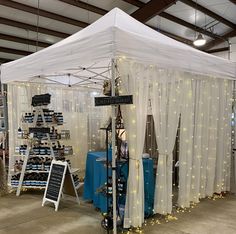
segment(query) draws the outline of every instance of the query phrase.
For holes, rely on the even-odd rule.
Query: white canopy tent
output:
[[[236,75],[236,67],[234,63],[205,53],[165,36],[134,19],[119,9],[115,8],[104,16],[86,28],[71,36],[43,50],[18,60],[1,65],[1,81],[5,83],[13,81],[37,81],[38,77],[47,78],[52,81],[73,85],[94,74],[83,73],[83,68],[90,68],[97,64],[101,67],[100,73],[105,72],[112,58],[124,57],[148,64],[157,64],[161,67],[173,68],[200,74],[233,79]],[[72,75],[68,79],[68,74]],[[98,81],[95,78],[94,82]]]
[[[192,117],[188,114],[194,111],[193,101],[203,97],[200,89],[209,100],[218,100],[217,91],[224,99],[225,110],[230,111],[230,108],[226,108],[231,97],[226,80],[234,80],[236,76],[236,64],[227,60],[210,55],[183,44],[165,36],[137,21],[119,9],[115,8],[107,14],[91,25],[66,39],[43,50],[18,60],[1,65],[1,79],[2,83],[19,82],[42,82],[75,86],[93,87],[100,88],[104,80],[112,78],[110,71],[115,69],[110,67],[115,59],[136,62],[144,66],[121,64],[120,69],[126,83],[130,82],[129,75],[132,79],[128,86],[123,89],[134,95],[134,105],[129,109],[124,109],[128,141],[131,145],[130,152],[131,157],[129,178],[125,220],[125,227],[142,225],[144,215],[143,204],[143,180],[141,156],[144,139],[147,110],[149,79],[152,80],[153,93],[157,94],[151,103],[157,106],[153,110],[154,122],[159,124],[155,124],[157,138],[164,136],[163,140],[157,139],[161,156],[159,160],[158,176],[154,208],[155,212],[166,214],[171,212],[172,205],[170,201],[172,194],[171,188],[172,184],[171,167],[172,160],[171,156],[179,118],[179,114]],[[180,201],[181,205],[187,206],[191,200],[198,201],[199,197],[203,197],[212,193],[212,188],[210,192],[195,190],[195,195],[184,197],[184,201]],[[192,74],[191,81],[200,77],[211,77],[214,83],[197,82],[192,85],[178,78],[186,76],[186,73]],[[193,138],[193,119],[183,119],[185,135],[187,139]],[[199,118],[199,128],[210,123],[216,128],[217,122],[212,123],[207,119],[201,119],[203,112],[214,104],[210,103],[205,107],[197,107],[202,114]],[[192,167],[185,157],[182,165],[189,165],[190,171],[186,173],[187,167],[182,170],[182,177],[191,173]],[[194,155],[196,153],[191,151],[193,147],[182,142],[182,150]],[[168,74],[163,73],[155,68],[151,71],[145,68],[147,64],[151,68],[156,66],[168,70]],[[215,84],[217,80],[221,80],[225,91],[221,94],[220,84]],[[196,96],[192,99],[192,86],[199,90]],[[180,100],[184,103],[188,101],[184,107],[176,105],[176,100]],[[182,194],[189,194],[189,185],[182,190]],[[200,188],[205,189],[206,183],[200,181]],[[163,86],[171,84],[169,93]],[[225,122],[228,117],[228,112],[222,118]],[[197,129],[196,135],[204,133]],[[217,134],[211,132],[210,139]],[[201,168],[201,164],[197,160],[196,165]],[[158,92],[165,93],[161,98]],[[170,99],[173,103],[168,106]],[[189,176],[186,183],[190,183]],[[208,145],[203,148],[208,150]],[[172,71],[180,71],[178,74]],[[158,113],[161,107],[162,113]],[[219,187],[218,181],[215,187]],[[196,155],[200,158],[198,151]],[[222,137],[227,136],[222,133]],[[183,95],[188,94],[187,98]],[[222,163],[223,158],[218,164]],[[219,111],[214,109],[215,113]],[[207,165],[206,161],[202,162]],[[217,180],[221,181],[221,177]]]

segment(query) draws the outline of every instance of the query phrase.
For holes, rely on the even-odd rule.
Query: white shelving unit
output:
[[[31,153],[33,149],[32,148],[32,144],[30,141],[30,139],[28,139],[28,141],[26,153],[22,167],[21,173],[18,186],[17,185],[17,190],[16,195],[19,196],[22,188],[23,184],[24,177],[26,172],[31,173],[26,170],[27,163],[31,155],[35,157],[37,157],[36,155],[32,155]],[[44,123],[40,126],[43,127],[47,127],[48,125],[48,123],[46,123],[44,115],[43,106],[41,106],[35,108],[35,113],[33,121],[33,127],[37,127],[37,123],[39,115],[41,115],[43,122]],[[54,150],[53,152],[52,144],[49,133],[46,133],[46,139],[50,148],[51,155],[46,155],[44,156],[51,157],[53,158],[51,159],[55,159]],[[41,187],[39,186],[25,186],[23,187],[30,188],[39,188]],[[30,171],[37,172],[37,171],[30,170]],[[43,156],[45,155],[40,155],[40,157]],[[42,187],[40,188],[45,188],[46,187]],[[45,172],[48,173],[48,172],[49,171]]]
[[[75,185],[76,190],[77,190],[83,186],[84,184],[84,182],[80,182],[76,187]]]
[[[36,157],[41,158],[46,158],[57,159],[54,154],[53,146],[52,145],[56,142],[62,140],[66,140],[64,139],[51,139],[50,134],[46,132],[46,137],[44,137],[41,141],[47,143],[47,147],[51,148],[50,149],[50,154],[40,155],[42,154],[36,154],[34,153],[32,144],[35,139],[33,138],[33,134],[28,134],[28,138],[21,138],[28,142],[26,143],[27,147],[26,152],[25,154],[16,154],[11,156],[13,157],[23,161],[23,165],[22,166],[21,171],[15,171],[12,167],[10,170],[11,177],[15,175],[20,173],[20,177],[18,185],[15,185],[11,183],[11,187],[13,188],[17,188],[17,190],[16,195],[19,196],[22,188],[39,189],[44,189],[47,187],[45,186],[37,186],[25,185],[23,184],[24,178],[26,173],[49,173],[49,169],[47,170],[41,169],[43,170],[33,169],[27,169],[27,164],[30,158]],[[30,127],[35,128],[37,128],[38,118],[40,116],[42,117],[42,121],[40,124],[40,128],[50,128],[55,126],[62,126],[64,122],[60,122],[60,124],[59,125],[56,123],[52,122],[48,122],[45,120],[44,109],[48,109],[47,106],[37,106],[39,107],[35,107],[34,117],[33,118],[33,122],[31,123],[24,123],[25,128],[29,129]],[[80,170],[77,168],[70,168],[71,174],[77,173]],[[66,154],[62,156],[64,157],[71,156]],[[65,130],[63,131],[67,131],[69,130]]]
[[[26,186],[22,185],[21,188],[35,189],[45,189],[46,186]],[[18,186],[12,185],[12,188],[18,188]]]

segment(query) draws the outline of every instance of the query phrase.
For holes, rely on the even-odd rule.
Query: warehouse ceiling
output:
[[[78,31],[95,21],[115,7],[118,7],[147,25],[160,32],[177,40],[192,46],[193,41],[199,32],[203,34],[207,40],[206,46],[199,48],[210,53],[220,51],[228,50],[228,45],[227,40],[232,37],[236,36],[236,0],[199,0],[197,1],[187,0],[105,0],[15,0],[0,0],[0,64],[23,57],[49,46]]]

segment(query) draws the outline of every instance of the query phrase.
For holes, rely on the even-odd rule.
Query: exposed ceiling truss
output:
[[[13,54],[22,55],[26,56],[32,54],[32,52],[27,51],[23,50],[13,49],[12,48],[0,47],[0,52]]]
[[[157,4],[157,1],[155,0],[150,0],[149,2],[145,4],[140,8],[133,13],[132,12],[131,16],[140,21],[144,23],[162,12],[169,7],[175,3],[176,3],[176,0],[159,0]]]
[[[59,1],[90,11],[101,15],[105,15],[108,11],[104,9],[97,7],[94,6],[90,4],[77,0],[78,1],[72,0],[59,0]],[[158,31],[174,39],[190,45],[192,45],[192,41],[177,35],[171,33],[164,30],[158,29]],[[168,3],[165,3],[165,6],[162,2],[161,4],[163,5],[156,4],[156,1],[150,1],[150,4],[154,4],[155,2],[156,7],[156,11],[158,7],[159,12],[164,10],[166,7],[171,5],[175,3],[176,1],[177,0],[172,1],[168,1]],[[126,1],[129,3],[140,7],[142,7],[131,15],[135,18],[135,16],[139,10],[141,10],[148,4],[144,4],[143,2],[135,0],[130,0],[132,1]],[[150,13],[146,10],[145,9],[144,15],[145,19],[150,18],[150,14],[153,14],[153,13],[154,12]],[[152,28],[155,30],[157,30],[157,28]],[[153,5],[149,5],[149,7],[151,6]],[[155,15],[157,14],[156,12]]]
[[[165,12],[163,11],[162,11],[158,13],[158,15],[171,21],[186,27],[193,30],[204,34],[212,38],[218,39],[222,37],[219,35],[217,35],[209,31],[192,24],[181,19]],[[229,26],[228,24],[230,24],[232,28],[236,28],[236,25],[229,21],[224,19],[224,22],[222,22],[223,17],[220,16],[205,8],[200,5],[195,3],[195,2],[188,0],[181,0],[180,1],[186,3],[184,4],[190,5],[191,3],[191,7],[198,9],[200,11],[201,11],[206,14]],[[146,4],[138,0],[134,0],[132,1],[128,0],[124,0],[122,1],[128,2],[138,7],[145,7]]]
[[[176,23],[194,31],[201,33],[213,39],[202,48],[202,50],[212,52],[211,48],[225,41],[230,37],[236,36],[236,24],[210,10],[191,0],[179,0],[186,5],[199,11],[232,29],[224,34],[222,35],[218,35],[207,29],[199,27],[175,16],[169,13],[165,12],[165,10],[177,2],[178,0],[150,0],[149,2],[145,3],[139,0],[121,0],[139,8],[130,15],[144,23],[156,16],[159,15],[163,18]],[[0,5],[32,14],[51,19],[81,28],[85,28],[90,23],[68,17],[45,10],[34,7],[10,0],[0,0]],[[48,35],[54,36],[60,38],[67,38],[70,34],[55,30],[43,27],[36,27],[36,25],[26,23],[17,21],[4,17],[0,17],[0,24],[6,25]],[[8,41],[45,48],[52,44],[44,41],[37,41],[32,39],[19,37],[19,36],[8,35],[7,33],[0,33],[0,39],[3,40]],[[107,10],[80,0],[57,0],[60,2],[98,14],[103,15],[107,13]],[[189,45],[192,45],[192,40],[188,39],[176,34],[159,28],[151,27],[154,29],[166,35]],[[34,52],[9,48],[2,46],[0,48],[0,52],[25,56]],[[7,62],[10,60],[6,58],[0,58],[0,63]],[[228,0],[235,4],[236,4],[236,0]],[[222,51],[229,47],[223,47]]]
[[[226,25],[233,29],[236,29],[236,25],[230,21],[213,12],[206,8],[202,6],[191,0],[178,0],[189,6],[199,11],[200,11],[209,16]]]
[[[5,58],[0,58],[0,63],[6,63],[12,61],[12,60]]]
[[[216,53],[220,52],[229,51],[230,47],[229,49],[229,46],[225,47],[215,49],[209,50],[208,49],[208,53]]]
[[[23,22],[16,21],[9,19],[1,17],[0,18],[0,24],[6,25],[18,28],[20,28],[31,31],[36,32],[42,33],[48,35],[50,35],[61,38],[65,38],[71,35],[65,33],[49,29],[41,27],[36,27],[35,25],[23,23]]]
[[[122,0],[128,3],[137,7],[142,7],[146,4],[138,0]]]
[[[48,18],[66,23],[77,26],[83,28],[89,25],[88,23],[72,19],[71,18],[60,15],[50,12],[43,10],[39,10],[36,8],[10,0],[0,0],[0,5],[3,5],[9,7],[26,12]]]
[[[4,34],[0,33],[0,39],[20,43],[28,45],[32,45],[42,47],[47,47],[51,45],[51,44],[44,42],[37,42],[34,40],[27,39],[14,36]]]
[[[205,45],[202,49],[206,51],[219,44],[223,42],[228,40],[228,38],[236,36],[236,25],[230,21],[211,11],[193,1],[189,0],[178,0],[180,1],[187,5],[191,6],[191,7],[200,11],[211,17],[224,24],[232,28],[233,28],[233,30],[223,35],[218,35],[214,34],[209,31],[202,28],[196,26],[176,17],[165,12],[164,11],[158,14],[162,17],[186,27],[198,32],[202,33],[214,39]],[[146,3],[144,3],[139,0],[122,0],[138,7],[144,7]],[[236,0],[228,0],[235,4],[236,4]],[[187,42],[181,41],[185,43]]]
[[[74,6],[90,11],[101,15],[105,15],[108,11],[107,11],[103,9],[87,3],[79,0],[75,1],[76,0],[58,0],[60,1]]]
[[[160,16],[171,21],[179,24],[193,30],[194,31],[198,31],[196,32],[202,33],[212,38],[219,38],[219,36],[209,31],[192,24],[183,20],[172,15],[168,13],[164,12],[163,12],[159,14],[161,15]]]
[[[207,51],[213,47],[218,45],[222,43],[223,42],[228,42],[226,43],[230,42],[227,40],[232,37],[235,37],[236,35],[236,30],[232,30],[230,31],[225,34],[220,38],[218,38],[214,40],[213,40],[206,44],[203,48],[203,50]]]

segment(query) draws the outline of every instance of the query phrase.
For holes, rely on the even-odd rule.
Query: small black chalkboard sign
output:
[[[61,186],[62,186],[64,181],[63,180],[65,168],[65,165],[53,164],[52,163],[52,167],[50,175],[47,189],[46,194],[46,198],[51,200],[56,201],[58,200],[60,194]]]
[[[34,95],[32,98],[32,106],[41,106],[50,104],[51,95],[48,93],[46,94]]]
[[[68,170],[68,166],[67,162],[52,160],[50,171],[48,177],[47,184],[44,195],[42,206],[44,206],[45,202],[48,201],[54,203],[55,207],[56,212],[57,211],[62,193],[66,172]]]
[[[63,192],[63,195],[68,195],[76,197],[76,200],[79,204],[79,199],[77,191],[74,182],[71,172],[70,167],[69,167],[67,162],[52,160],[51,166],[49,174],[42,204],[43,207],[46,202],[52,202],[55,206],[55,211],[57,211],[62,194]]]

